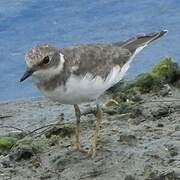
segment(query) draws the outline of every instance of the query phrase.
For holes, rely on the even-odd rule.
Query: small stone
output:
[[[177,180],[176,176],[174,171],[169,171],[165,172],[158,173],[160,174],[158,175],[154,175],[153,177],[147,178],[145,179],[148,180]]]
[[[175,126],[175,131],[179,131],[180,130],[180,126],[178,125]]]
[[[169,152],[169,154],[173,157],[178,155],[178,150],[175,146],[171,145],[167,145],[166,147]]]
[[[23,159],[26,160],[31,158],[34,154],[34,152],[32,148],[27,146],[25,148],[25,146],[23,147],[14,149],[13,152],[12,151],[9,155],[10,160],[12,160],[19,161]]]
[[[134,135],[122,134],[124,135],[120,135],[119,141],[123,143],[123,144],[134,145],[137,143],[137,139]]]
[[[40,167],[41,164],[39,160],[34,156],[36,158],[32,158],[31,162],[34,167],[36,168]]]
[[[158,174],[158,171],[157,170],[153,170],[153,167],[150,165],[146,165],[144,168],[144,176],[146,180],[149,180],[154,177]]]
[[[129,123],[133,125],[138,125],[142,122],[146,120],[139,118],[130,118],[129,120],[128,118],[128,123]]]
[[[8,168],[12,167],[12,164],[11,166],[10,161],[6,160],[5,160],[1,162],[2,166],[4,167],[2,168]]]
[[[174,159],[169,159],[168,162],[169,164],[174,162],[176,160]]]
[[[73,165],[71,164],[76,164],[80,162],[80,161],[85,159],[86,158],[77,152],[73,151],[68,151],[64,154],[65,153],[61,154],[57,154],[51,157],[50,160],[51,163],[54,169],[61,171],[62,171],[67,168],[70,164]]]
[[[159,108],[158,108],[153,111],[152,110],[152,115],[156,118],[160,118],[168,115],[169,113],[169,108],[167,107],[161,107]]]
[[[164,97],[167,96],[169,96],[171,93],[171,87],[167,84],[165,84],[163,88],[159,91],[159,94]]]
[[[40,176],[40,180],[48,180],[52,178],[52,175],[50,174],[44,174]]]
[[[161,123],[159,123],[158,122],[157,127],[163,127],[165,126]]]
[[[124,180],[135,180],[135,178],[133,176],[129,175],[127,175]]]

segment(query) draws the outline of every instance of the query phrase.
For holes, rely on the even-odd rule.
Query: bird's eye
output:
[[[45,58],[44,56],[43,63],[44,64],[48,64],[50,60],[49,57],[50,56],[46,56]]]

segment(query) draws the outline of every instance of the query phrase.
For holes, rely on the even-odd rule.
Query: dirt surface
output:
[[[137,106],[142,112],[135,117],[129,113],[125,114],[113,113],[104,113],[97,154],[93,159],[87,158],[85,154],[73,151],[72,146],[74,139],[74,133],[75,119],[73,107],[50,102],[44,99],[34,99],[27,101],[21,101],[0,104],[0,123],[1,127],[0,132],[1,136],[9,135],[13,136],[24,137],[29,142],[22,145],[13,146],[9,152],[0,156],[0,180],[5,180],[9,179],[16,180],[24,180],[28,179],[37,180],[76,180],[83,179],[88,180],[92,179],[101,180],[141,180],[145,179],[158,180],[171,180],[180,179],[180,101],[177,101],[178,97],[180,99],[179,93],[174,91],[171,96],[165,97],[159,97],[149,94],[143,97],[143,101]],[[95,117],[92,115],[82,116],[81,129],[81,140],[83,147],[88,148],[90,143],[90,139],[95,125]],[[46,125],[59,123],[52,131],[52,126],[46,126]],[[84,105],[80,107],[85,110],[90,105]],[[45,128],[37,130],[37,128],[45,126]]]

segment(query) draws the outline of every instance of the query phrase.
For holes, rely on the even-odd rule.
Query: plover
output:
[[[48,45],[39,45],[33,48],[25,55],[25,59],[27,66],[27,70],[20,80],[22,82],[30,76],[37,87],[44,95],[54,101],[57,101],[61,103],[74,105],[76,120],[76,136],[75,146],[76,150],[81,151],[80,138],[79,140],[80,132],[80,120],[81,112],[79,106],[80,103],[94,101],[108,89],[117,83],[122,79],[129,67],[135,55],[139,53],[143,48],[162,36],[167,33],[167,29],[159,32],[155,32],[148,34],[138,35],[124,42],[111,43],[107,44],[90,44],[64,48],[58,48]],[[98,104],[96,115],[97,118],[95,130],[92,143],[90,148],[88,154],[94,156],[96,152],[97,140],[99,132],[100,124],[102,117],[102,112],[101,108]]]

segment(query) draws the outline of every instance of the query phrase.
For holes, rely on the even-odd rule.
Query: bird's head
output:
[[[47,45],[40,45],[42,46],[37,46],[33,48],[28,52],[27,52],[25,56],[25,60],[27,65],[27,69],[26,71],[20,80],[20,82],[24,81],[26,79],[31,76],[33,76],[33,78],[40,80],[47,80],[61,72],[63,68],[64,64],[64,57],[57,48]]]

